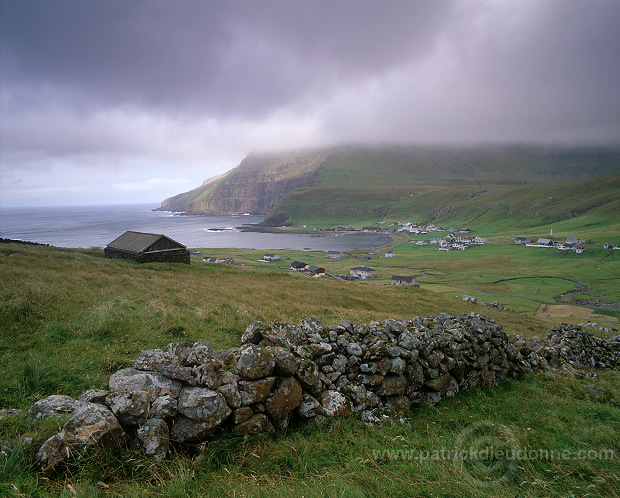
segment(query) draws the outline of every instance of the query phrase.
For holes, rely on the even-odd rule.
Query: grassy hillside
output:
[[[513,186],[490,185],[476,186],[440,187],[435,186],[351,188],[319,187],[299,189],[289,194],[273,206],[266,219],[284,219],[288,216],[287,222],[293,225],[326,226],[337,224],[371,225],[382,219],[415,221],[424,224],[432,223],[450,226],[484,227],[489,232],[524,229],[560,223],[566,227],[578,228],[617,227],[620,222],[620,175]]]
[[[162,204],[163,209],[201,213],[232,213],[249,212],[263,215],[272,203],[278,201],[295,189],[307,187],[322,187],[355,188],[411,186],[416,191],[425,186],[496,185],[515,185],[610,175],[620,173],[620,149],[616,147],[583,147],[504,145],[466,146],[378,145],[373,146],[351,145],[298,151],[288,151],[248,155],[238,166],[219,178],[190,191],[165,200]]]
[[[319,496],[583,496],[612,496],[620,493],[620,397],[618,372],[598,372],[598,378],[568,378],[561,375],[536,375],[490,388],[463,393],[435,407],[417,406],[404,418],[370,427],[356,419],[334,419],[324,426],[293,426],[287,433],[264,437],[221,437],[196,453],[180,448],[168,461],[152,462],[131,447],[120,453],[102,451],[72,462],[51,478],[41,478],[28,464],[39,445],[61,427],[62,418],[36,422],[24,416],[0,418],[0,443],[12,451],[0,457],[0,494],[10,496],[174,496]],[[315,279],[275,270],[265,264],[242,268],[195,262],[190,265],[146,264],[104,259],[100,251],[73,250],[2,243],[0,247],[0,331],[0,408],[27,408],[35,400],[48,394],[76,395],[88,388],[105,388],[110,373],[131,364],[140,349],[163,347],[170,342],[207,339],[217,348],[235,346],[247,324],[255,320],[295,322],[312,315],[329,325],[347,319],[363,322],[391,317],[403,318],[440,312],[481,312],[494,318],[509,332],[543,336],[554,320],[534,317],[531,313],[504,312],[419,289]],[[470,436],[490,424],[502,433],[509,432],[512,450],[529,450],[517,459],[455,460],[449,452],[461,447],[467,452],[479,443]],[[488,266],[506,266],[497,256],[493,263]],[[244,256],[250,260],[257,252],[246,251]]]
[[[287,433],[273,436],[237,438],[228,436],[209,444],[201,454],[179,451],[169,460],[157,464],[129,448],[120,453],[102,451],[71,463],[52,479],[41,479],[28,463],[40,443],[59,429],[62,418],[38,422],[19,416],[0,419],[2,441],[14,448],[8,457],[0,457],[0,493],[10,496],[54,496],[63,492],[80,496],[272,496],[284,494],[312,496],[369,495],[448,496],[528,496],[575,495],[610,496],[620,492],[619,440],[620,400],[618,372],[599,372],[599,379],[535,376],[465,393],[434,407],[417,407],[400,420],[369,427],[355,419],[333,419],[324,427],[293,426]],[[344,319],[363,321],[426,315],[442,311],[456,312],[481,311],[480,306],[417,289],[309,279],[301,275],[257,269],[195,263],[191,265],[154,264],[140,265],[128,261],[103,259],[100,252],[8,244],[0,246],[0,272],[3,283],[0,293],[0,325],[2,332],[0,372],[0,407],[27,408],[34,400],[50,393],[76,395],[86,388],[105,388],[109,374],[132,363],[137,351],[181,340],[207,339],[216,347],[235,346],[247,323],[255,320],[295,322],[312,315],[329,324]],[[477,429],[489,425],[511,433],[512,449],[530,451],[516,460],[502,459],[457,461],[449,454]],[[552,322],[525,314],[487,309],[483,310],[510,331],[542,336]],[[594,382],[603,390],[594,395],[585,387]],[[32,438],[32,444],[22,443],[24,437]],[[476,448],[474,439],[464,449]]]
[[[357,146],[336,147],[323,164],[323,186],[350,187],[419,185],[512,184],[528,183],[607,175],[618,173],[620,166],[620,150],[612,148],[510,145],[452,146],[425,146],[415,145]]]

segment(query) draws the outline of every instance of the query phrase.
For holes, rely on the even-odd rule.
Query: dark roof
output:
[[[182,248],[183,249],[187,247],[178,242],[162,234],[154,234],[131,231],[127,231],[115,239],[106,246],[109,248],[135,253],[140,253],[144,252],[155,244],[161,241],[165,243],[166,249]]]
[[[369,272],[369,271],[373,272],[376,270],[367,267],[361,266],[359,266],[357,267],[349,269],[353,271],[358,271]]]
[[[391,277],[391,280],[396,281],[402,281],[408,283],[412,283],[414,278],[415,277],[409,276],[397,276],[395,275]]]

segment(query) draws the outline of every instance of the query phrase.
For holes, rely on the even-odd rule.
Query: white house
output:
[[[376,270],[361,266],[349,269],[351,277],[365,279],[376,278]]]

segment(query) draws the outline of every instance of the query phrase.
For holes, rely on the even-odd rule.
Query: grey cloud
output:
[[[460,141],[549,141],[620,142],[620,61],[620,3],[616,0],[392,0],[386,3],[375,0],[203,0],[0,0],[0,135],[0,176],[18,180],[23,171],[63,164],[62,171],[107,168],[128,172],[117,184],[144,180],[129,175],[132,165],[157,164],[163,171],[167,167],[206,168],[198,173],[202,179],[234,166],[251,149],[292,147],[342,141]]]
[[[5,6],[4,49],[8,75],[16,82],[36,90],[47,85],[71,91],[75,103],[80,106],[94,102],[100,105],[117,105],[128,102],[198,112],[253,115],[267,112],[313,89],[323,90],[335,81],[348,80],[383,70],[405,58],[422,54],[437,32],[453,2],[395,2],[388,8],[376,1],[304,2],[276,1],[203,2],[127,1],[26,0]]]

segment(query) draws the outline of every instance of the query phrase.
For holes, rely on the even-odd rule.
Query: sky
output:
[[[233,168],[250,152],[351,143],[519,143],[603,144],[620,142],[620,0],[607,0],[0,0],[0,207],[136,203],[160,203],[164,198],[195,188],[205,180]]]

